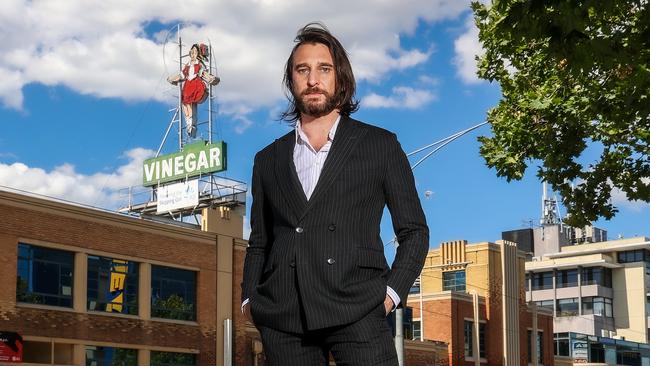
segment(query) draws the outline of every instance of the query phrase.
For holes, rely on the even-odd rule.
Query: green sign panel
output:
[[[222,141],[210,144],[205,141],[200,141],[195,143],[186,145],[183,151],[145,160],[143,166],[143,186],[151,186],[162,183],[180,180],[187,178],[226,170],[226,143]]]

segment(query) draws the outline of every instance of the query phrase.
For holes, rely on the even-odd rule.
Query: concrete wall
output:
[[[631,263],[626,265],[621,269],[614,270],[612,274],[613,288],[613,308],[617,335],[623,337],[627,340],[643,343],[647,343],[647,332],[648,326],[646,314],[646,291],[645,268],[643,263]]]

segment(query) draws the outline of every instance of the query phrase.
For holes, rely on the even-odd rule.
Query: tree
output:
[[[613,189],[620,189],[631,200],[650,201],[650,163],[648,158],[650,135],[650,74],[648,63],[650,56],[650,15],[648,0],[493,0],[491,6],[473,2],[472,7],[485,53],[478,58],[480,78],[500,83],[502,99],[487,115],[494,136],[478,138],[482,145],[480,151],[488,166],[496,169],[497,175],[509,180],[522,178],[529,164],[539,162],[536,176],[552,185],[561,195],[569,216],[567,224],[582,226],[600,217],[611,219],[617,211],[611,200]]]

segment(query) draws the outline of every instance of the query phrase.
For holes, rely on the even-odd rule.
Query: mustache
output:
[[[311,88],[305,89],[301,94],[301,96],[305,96],[305,95],[317,93],[322,94],[327,96],[328,94],[326,91],[321,89],[317,87],[313,87]]]

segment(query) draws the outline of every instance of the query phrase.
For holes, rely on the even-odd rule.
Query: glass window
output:
[[[573,316],[578,315],[578,298],[568,298],[566,299],[558,299],[556,307],[556,316]]]
[[[599,285],[611,288],[612,277],[611,269],[602,267],[588,267],[582,269],[582,275],[581,279],[582,285]]]
[[[577,269],[570,269],[568,270],[556,271],[556,288],[572,287],[578,285],[578,273]]]
[[[138,315],[138,263],[118,259],[94,256],[88,256],[88,262],[87,283],[88,287],[87,298],[87,306],[88,310],[102,311],[135,315]]]
[[[536,343],[537,359],[538,364],[543,364],[543,332],[539,331],[538,330],[535,345]],[[527,340],[528,362],[532,362],[532,348],[531,350],[532,340],[531,336],[532,334],[532,330],[527,330]]]
[[[40,247],[20,243],[18,246],[17,281],[16,294],[18,302],[22,302],[67,307],[73,307],[73,279],[74,253],[66,251]]]
[[[447,290],[456,291],[465,291],[466,287],[466,279],[464,269],[459,271],[443,272],[443,291],[449,291]]]
[[[553,310],[553,305],[554,301],[552,300],[545,300],[541,301],[537,301],[535,302],[538,307],[544,308],[548,309]]]
[[[421,282],[420,278],[417,278],[411,287],[409,291],[409,294],[419,294],[421,290]]]
[[[183,320],[196,320],[196,273],[192,271],[152,265],[152,286],[151,313],[152,317]]]
[[[196,364],[196,355],[187,353],[167,352],[155,351],[151,351],[151,359],[150,366],[192,366]]]
[[[532,274],[532,289],[534,290],[553,289],[553,271],[547,272],[540,272]]]
[[[473,357],[473,342],[472,338],[474,327],[473,321],[464,320],[464,335],[465,343],[464,345],[465,357]],[[486,358],[485,339],[485,323],[479,323],[479,358]]]
[[[118,366],[137,366],[137,350],[131,349],[108,347],[90,346],[86,346],[86,366],[101,366],[105,365]]]
[[[621,263],[628,263],[644,261],[646,257],[648,257],[645,250],[640,249],[638,250],[632,250],[628,251],[618,252],[618,262]]]
[[[582,310],[583,314],[593,314],[606,317],[612,317],[612,299],[608,298],[600,297],[583,297],[582,302]]]
[[[565,333],[554,333],[554,354],[562,356],[570,356],[570,351],[569,344],[570,346],[569,337],[569,333],[563,332]]]
[[[412,339],[415,340],[420,340],[421,338],[420,326],[420,322],[419,320],[417,321],[413,321],[412,324]]]

